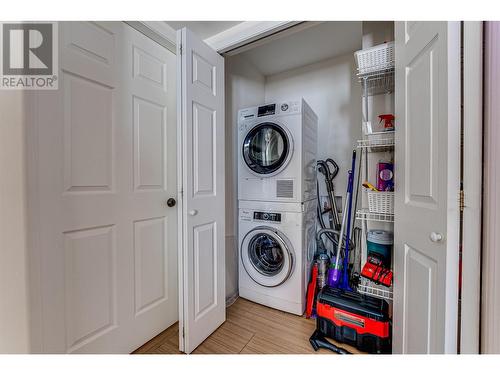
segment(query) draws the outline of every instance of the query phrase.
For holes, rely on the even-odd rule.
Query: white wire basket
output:
[[[391,151],[393,150],[395,144],[394,131],[389,131],[385,132],[378,132],[367,135],[367,138],[358,141],[358,148],[363,148],[368,149],[368,151],[376,152]]]
[[[372,221],[390,223],[394,223],[394,215],[390,214],[372,213],[365,209],[361,209],[363,210],[358,210],[356,213],[356,219],[363,221]]]
[[[374,213],[393,215],[394,213],[394,192],[380,192],[368,191],[368,206],[369,212]]]
[[[395,63],[394,41],[385,43],[355,52],[355,58],[359,74],[365,74],[393,68]]]
[[[392,286],[387,288],[386,286],[377,284],[361,276],[360,283],[357,289],[359,293],[368,295],[384,299],[391,301],[393,300],[393,290]]]
[[[363,96],[369,96],[381,94],[388,94],[394,91],[395,78],[394,77],[394,68],[389,68],[391,69],[378,70],[374,72],[363,74],[358,74],[359,81],[361,82],[363,92]]]

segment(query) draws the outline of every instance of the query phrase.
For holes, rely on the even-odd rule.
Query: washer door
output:
[[[246,164],[255,174],[269,176],[279,173],[288,163],[291,157],[293,149],[293,144],[291,136],[288,131],[276,123],[268,122],[264,122],[253,127],[247,134],[243,143],[243,156]]]
[[[275,229],[267,227],[257,227],[248,233],[243,240],[240,251],[242,263],[248,275],[257,283],[263,286],[270,287],[275,287],[280,285],[288,279],[293,269],[293,255],[291,245],[284,235]]]

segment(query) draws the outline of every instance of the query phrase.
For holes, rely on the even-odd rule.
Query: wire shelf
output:
[[[364,221],[373,221],[384,222],[393,223],[394,221],[394,215],[392,214],[386,214],[374,213],[370,212],[366,209],[361,209],[363,210],[358,210],[356,213],[356,219]]]
[[[385,299],[391,301],[393,300],[393,289],[391,285],[391,287],[387,287],[375,283],[362,277],[361,278],[360,283],[357,289],[359,293],[372,296],[379,298]]]
[[[392,66],[384,69],[367,73],[361,74],[363,73],[358,74],[358,78],[362,86],[363,92],[363,96],[370,96],[375,95],[392,93],[394,90],[394,67]]]
[[[366,139],[358,140],[358,148],[366,149],[372,152],[379,152],[392,151],[395,145],[394,132],[384,132],[380,133],[375,133],[371,135]]]

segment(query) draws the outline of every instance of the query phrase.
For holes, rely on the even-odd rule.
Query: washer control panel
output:
[[[263,221],[268,222],[281,223],[283,219],[283,214],[274,212],[262,211],[256,211],[244,209],[240,210],[240,214],[239,216],[240,220],[247,221]]]

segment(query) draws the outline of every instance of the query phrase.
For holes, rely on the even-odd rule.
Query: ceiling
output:
[[[210,37],[228,29],[238,24],[242,23],[242,21],[165,21],[168,25],[176,30],[186,27],[188,28],[204,40]]]
[[[249,60],[263,75],[272,75],[292,69],[338,56],[353,52],[361,48],[362,38],[362,22],[338,21],[334,22],[323,22],[299,32],[293,33],[283,37],[274,39],[258,47],[249,50],[239,55]]]

